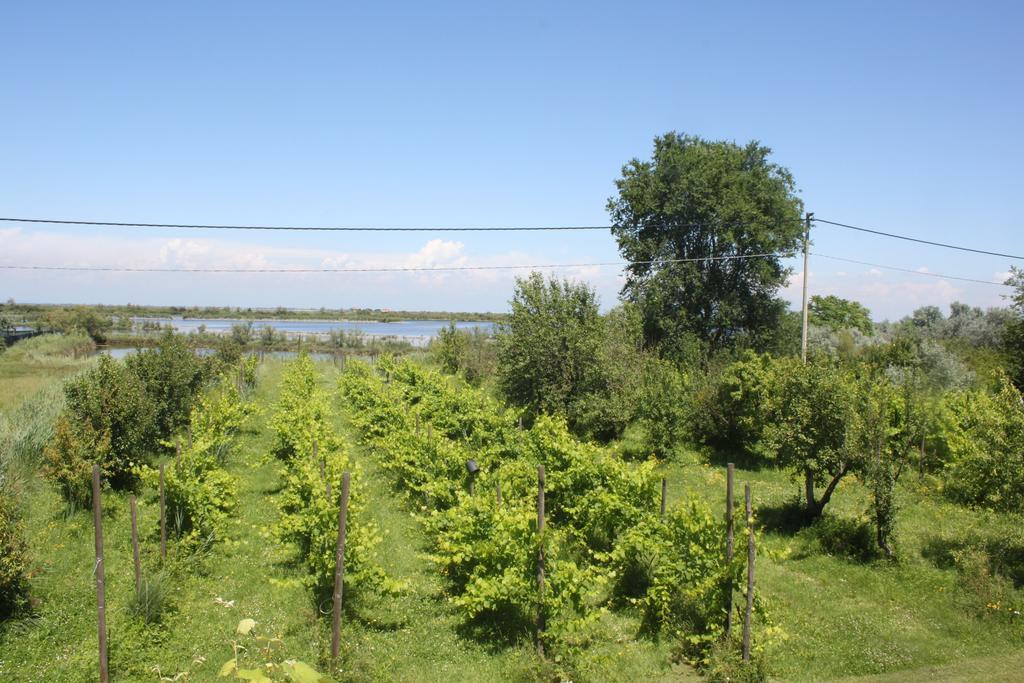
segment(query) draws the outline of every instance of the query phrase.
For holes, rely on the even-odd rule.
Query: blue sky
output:
[[[742,142],[759,139],[793,172],[807,207],[819,217],[1004,252],[1024,253],[1024,218],[1021,213],[1024,101],[1024,7],[1019,3],[503,3],[248,3],[7,3],[0,12],[0,150],[0,215],[159,222],[401,226],[606,224],[605,204],[623,163],[650,154],[652,137],[671,130]],[[413,266],[616,261],[615,241],[606,233],[401,234],[215,233],[2,224],[0,228],[0,264],[273,267],[340,265]],[[378,307],[415,309],[504,310],[513,274],[257,275],[46,273],[0,270],[0,297],[28,301]],[[811,292],[858,298],[880,318],[901,316],[918,306],[960,300],[982,306],[999,305],[1003,289],[814,259],[810,269]],[[991,280],[1008,271],[1012,261],[885,240],[823,226],[814,234],[815,251],[864,261]],[[594,284],[606,306],[614,304],[620,282],[618,268],[602,267],[559,272]],[[797,302],[802,265],[794,260],[795,276],[783,295]]]

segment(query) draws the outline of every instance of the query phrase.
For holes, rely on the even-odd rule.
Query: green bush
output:
[[[846,557],[860,561],[868,561],[879,557],[879,549],[876,543],[874,530],[868,520],[834,516],[826,514],[819,518],[811,528],[814,536],[823,551],[828,554]]]
[[[997,394],[980,391],[955,392],[945,396],[942,407],[942,420],[937,441],[946,464],[943,475],[944,490],[949,498],[964,504],[1004,511],[1017,511],[1024,507],[1024,405],[1021,393],[1005,378]]]
[[[127,368],[139,378],[153,406],[155,428],[163,439],[186,425],[193,405],[205,381],[204,364],[186,344],[184,338],[171,332],[167,332],[161,337],[157,348],[145,349],[126,357],[124,362]]]
[[[27,566],[27,549],[21,524],[13,496],[4,487],[0,486],[0,620],[4,619],[24,604],[28,589],[26,576]]]

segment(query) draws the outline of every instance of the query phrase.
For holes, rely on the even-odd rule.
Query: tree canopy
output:
[[[645,333],[649,340],[662,344],[666,353],[678,355],[686,350],[675,348],[697,339],[712,350],[727,347],[743,336],[757,340],[771,333],[786,307],[775,295],[790,274],[776,254],[795,251],[800,243],[802,202],[796,195],[793,177],[787,169],[768,160],[772,150],[755,142],[741,145],[671,132],[655,139],[652,160],[634,159],[624,166],[617,182],[618,194],[607,203],[620,251],[629,262],[623,297],[640,305],[644,313]]]
[[[826,296],[811,296],[809,302],[809,311],[810,321],[835,331],[847,329],[855,329],[869,336],[873,331],[873,326],[868,309],[858,302],[841,298],[833,295]]]

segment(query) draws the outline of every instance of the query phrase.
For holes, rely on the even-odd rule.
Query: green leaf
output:
[[[236,670],[237,666],[237,659],[231,659],[224,663],[217,674],[221,677],[225,677],[229,676]]]
[[[242,670],[238,670],[237,675],[238,679],[253,681],[257,683],[270,683],[271,679],[264,674],[262,670],[256,669],[244,669]]]
[[[289,660],[284,663],[286,671],[291,678],[298,683],[317,683],[323,679],[323,676],[308,665],[300,661]]]

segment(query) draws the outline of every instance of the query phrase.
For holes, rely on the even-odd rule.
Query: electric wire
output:
[[[133,267],[109,266],[52,266],[9,264],[0,264],[0,269],[9,270],[63,271],[106,272],[180,273],[275,273],[279,274],[302,273],[365,273],[472,271],[527,269],[543,270],[588,267],[645,265],[716,261],[739,260],[773,257],[783,258],[792,257],[791,253],[757,253],[759,254],[731,255],[675,259],[662,259],[631,261],[550,264],[529,264],[474,266],[357,267],[334,268],[185,268]]]
[[[610,226],[505,226],[489,227],[445,226],[401,227],[388,226],[382,227],[356,226],[294,226],[260,225],[192,224],[124,222],[77,220],[0,217],[1,222],[120,227],[143,228],[164,228],[210,230],[290,231],[339,232],[497,232],[524,231],[583,231],[610,230]]]
[[[816,218],[811,218],[812,222],[821,223],[862,232],[908,241],[951,249],[1006,258],[1024,260],[1024,256],[986,250],[917,238],[838,222]]]
[[[926,271],[915,270],[863,261],[824,254],[819,252],[808,252],[812,255],[828,259],[861,265],[907,273],[934,277],[945,279],[963,281],[997,286],[1008,287],[1005,283],[966,277],[948,275]]]

